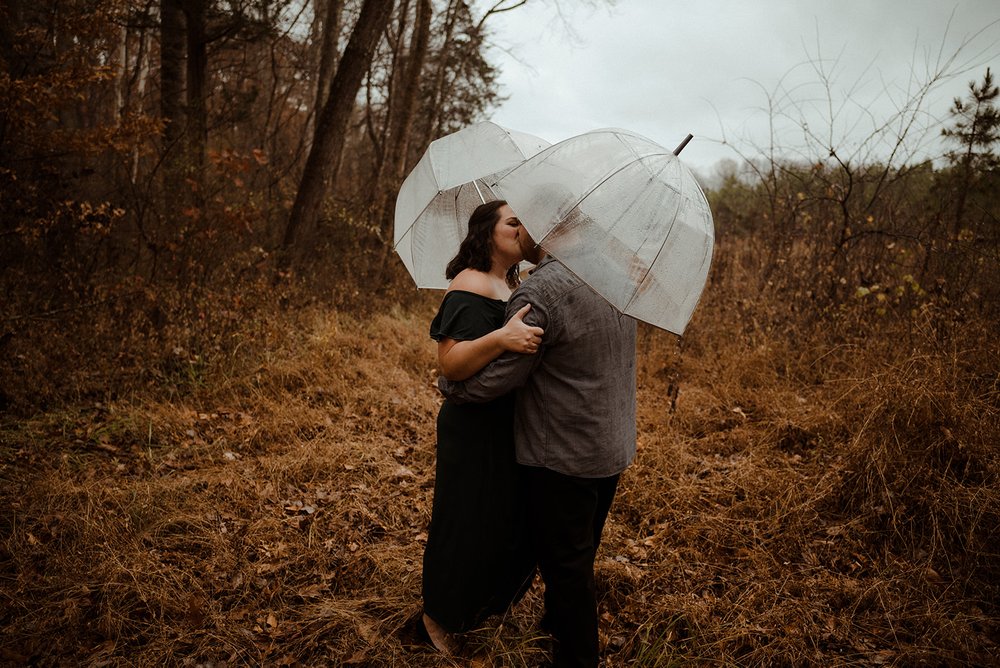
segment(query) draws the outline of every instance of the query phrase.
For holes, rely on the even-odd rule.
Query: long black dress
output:
[[[513,431],[513,393],[484,404],[454,404],[446,399],[439,411],[436,474],[431,521],[423,562],[423,589],[424,611],[449,632],[458,633],[475,628],[489,615],[503,612],[523,595],[534,573],[534,560],[530,550],[523,483],[514,458]],[[437,340],[446,337],[461,341],[478,338],[503,325],[506,302],[455,289],[447,294],[431,326],[431,336]]]

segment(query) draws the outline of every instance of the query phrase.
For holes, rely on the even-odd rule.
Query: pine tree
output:
[[[1000,90],[993,82],[991,71],[987,68],[981,86],[974,81],[969,82],[969,92],[966,100],[955,98],[950,113],[955,120],[954,127],[942,129],[942,135],[958,143],[959,147],[946,155],[957,171],[959,179],[955,213],[954,231],[956,235],[961,231],[969,193],[974,187],[978,172],[995,170],[998,165],[998,157],[993,151],[993,145],[1000,141],[1000,112],[996,105]]]
[[[1000,93],[1000,89],[994,84],[991,70],[987,68],[982,84],[978,87],[975,81],[970,82],[968,100],[964,101],[960,98],[955,98],[950,113],[956,119],[954,127],[942,130],[943,135],[958,142],[961,148],[948,154],[949,158],[957,164],[972,161],[989,163],[989,166],[995,166],[996,158],[992,151],[992,145],[1000,140],[1000,113],[995,104]]]

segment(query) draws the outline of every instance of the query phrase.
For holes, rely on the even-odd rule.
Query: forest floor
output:
[[[0,665],[171,665],[534,666],[546,660],[546,639],[537,627],[542,605],[540,580],[508,616],[466,636],[462,657],[448,662],[417,641],[411,623],[420,610],[421,563],[433,490],[435,420],[438,407],[435,348],[426,331],[435,306],[429,302],[364,319],[324,312],[249,363],[206,369],[184,358],[157,390],[113,400],[80,402],[0,424],[0,598]],[[681,347],[674,336],[644,327],[639,334],[639,443],[636,461],[623,476],[596,564],[605,666],[738,665],[1000,665],[997,574],[998,489],[996,369],[967,369],[962,355],[911,353],[883,361],[863,345],[811,346],[784,332],[730,338],[696,323]]]

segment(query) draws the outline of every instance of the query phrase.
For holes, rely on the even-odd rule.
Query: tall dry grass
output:
[[[717,270],[684,340],[647,327],[639,333],[639,454],[623,477],[597,564],[605,665],[997,665],[1000,499],[996,445],[1000,431],[1000,352],[992,323],[935,306],[855,301],[824,311],[745,289],[756,268],[724,245]],[[0,659],[10,665],[282,665],[439,666],[442,660],[416,641],[411,623],[419,608],[420,565],[432,497],[436,395],[434,346],[425,333],[436,306],[434,295],[414,295],[406,307],[366,315],[316,308],[260,322],[261,330],[241,353],[192,369],[192,382],[162,383],[100,401],[68,402],[28,418],[4,417],[0,439],[3,515],[0,545]],[[548,649],[537,624],[542,606],[538,582],[519,607],[466,637],[462,665],[541,665]]]

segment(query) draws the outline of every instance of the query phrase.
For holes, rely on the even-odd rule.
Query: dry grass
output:
[[[436,394],[433,343],[425,336],[433,301],[427,298],[410,308],[361,320],[339,313],[322,313],[244,365],[202,370],[201,383],[185,394],[155,393],[101,405],[79,405],[4,423],[0,448],[3,512],[0,552],[0,659],[10,665],[441,665],[441,659],[417,644],[409,622],[419,610],[420,564],[431,502]],[[853,340],[829,335],[829,329],[769,331],[726,313],[721,300],[704,304],[681,348],[673,337],[644,328],[640,337],[640,450],[612,509],[598,565],[606,665],[998,665],[998,438],[1000,431],[997,340],[968,323],[947,331],[888,326]],[[509,617],[468,636],[462,665],[538,665],[545,659],[545,642],[536,627],[542,604],[538,584]]]

